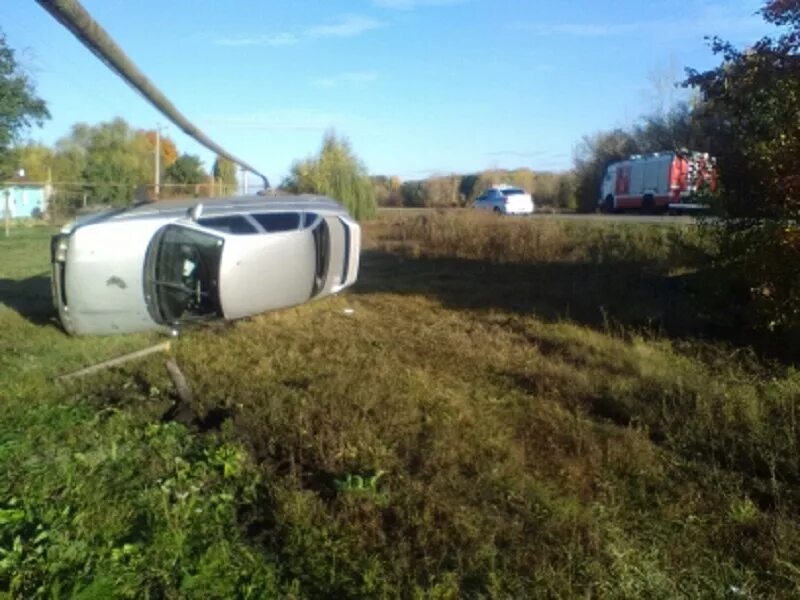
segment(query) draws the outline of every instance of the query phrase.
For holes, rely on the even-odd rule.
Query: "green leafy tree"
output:
[[[459,187],[459,190],[462,201],[467,206],[471,204],[477,196],[476,187],[479,177],[477,174],[470,174],[462,176]]]
[[[165,173],[165,181],[169,183],[180,184],[199,184],[205,182],[207,175],[203,168],[201,159],[197,155],[181,154],[167,169]]]
[[[575,163],[577,208],[581,212],[594,212],[597,208],[600,185],[606,169],[609,164],[639,152],[639,147],[632,133],[621,129],[617,129],[612,131],[600,133],[590,136],[585,136],[579,145],[576,154]]]
[[[319,155],[296,163],[292,167],[290,175],[283,183],[283,187],[294,193],[311,193],[329,196],[341,202],[356,219],[366,219],[374,216],[376,209],[375,190],[364,166],[355,155],[346,139],[337,137],[335,133],[328,133],[324,138]]]
[[[712,50],[723,60],[718,67],[704,72],[690,71],[687,84],[699,90],[706,108],[705,117],[714,129],[723,192],[720,199],[720,215],[723,220],[720,261],[744,283],[769,328],[800,326],[800,232],[798,225],[800,218],[800,110],[800,7],[795,0],[772,0],[765,5],[761,13],[767,21],[782,28],[778,36],[762,38],[744,52],[717,38],[712,40]]]
[[[73,125],[70,134],[58,140],[54,147],[54,153],[51,161],[52,173],[52,179],[54,183],[55,203],[64,210],[82,205],[85,194],[88,203],[88,189],[85,185],[84,178],[91,127],[83,122]]]
[[[575,178],[573,171],[565,173],[561,173],[559,177],[555,205],[561,209],[575,210],[577,205]]]
[[[217,156],[212,168],[212,172],[216,181],[221,187],[222,191],[221,195],[230,195],[234,194],[237,188],[237,169],[235,164],[231,161],[223,157]]]
[[[43,144],[35,143],[29,143],[24,145],[19,146],[14,149],[14,164],[24,169],[25,173],[25,177],[28,181],[39,182],[45,182],[51,172],[53,157],[53,150]]]
[[[86,161],[82,175],[88,191],[90,202],[123,205],[133,201],[136,186],[147,182],[142,164],[147,159],[135,151],[135,132],[121,117],[90,128],[85,143],[85,153]]]
[[[423,207],[425,204],[425,200],[424,181],[407,181],[402,183],[401,192],[403,200],[403,205],[407,207]]]
[[[78,123],[73,126],[69,134],[56,142],[49,164],[55,188],[57,202],[62,206],[77,206],[83,203],[123,205],[135,200],[137,190],[142,186],[152,189],[154,174],[155,150],[155,131],[133,129],[124,119],[118,118],[112,121],[93,125]],[[162,171],[167,170],[178,154],[174,144],[169,138],[162,137],[160,146]]]
[[[35,124],[39,125],[50,116],[45,102],[37,96],[32,82],[28,76],[18,65],[14,52],[7,44],[5,35],[0,31],[0,180],[9,177],[17,165],[13,164],[12,147],[24,130]]]
[[[84,123],[75,124],[69,134],[57,141],[51,161],[53,179],[60,203],[78,205],[84,198],[88,203],[122,205],[132,202],[137,185],[152,184],[153,172],[153,153],[141,131],[134,130],[121,117],[110,121],[92,126]]]

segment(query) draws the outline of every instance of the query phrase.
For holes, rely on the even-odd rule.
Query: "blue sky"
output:
[[[83,5],[182,112],[221,145],[280,182],[294,161],[317,152],[323,133],[331,128],[347,136],[370,172],[412,179],[435,173],[468,172],[490,168],[569,169],[575,146],[584,134],[632,123],[661,103],[679,99],[682,92],[662,83],[682,77],[684,65],[703,69],[717,63],[702,37],[712,33],[744,46],[770,30],[755,13],[762,4],[760,0],[584,0],[537,2],[530,0],[291,0],[83,0]],[[48,101],[53,118],[29,137],[50,144],[67,133],[74,122],[97,123],[120,115],[136,127],[151,128],[160,122],[182,151],[198,154],[208,168],[214,156],[169,124],[32,0],[4,0],[0,4],[0,26],[37,82],[38,93]]]

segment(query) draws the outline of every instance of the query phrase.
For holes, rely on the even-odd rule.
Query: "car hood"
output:
[[[143,276],[145,255],[150,241],[157,230],[164,225],[164,220],[144,220],[135,222],[106,222],[96,225],[89,224],[76,228],[70,237],[66,263],[66,289],[68,328],[79,334],[103,334],[140,331],[153,328],[154,322],[148,311],[144,295]]]

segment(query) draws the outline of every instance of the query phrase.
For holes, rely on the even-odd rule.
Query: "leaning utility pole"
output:
[[[209,138],[183,115],[167,98],[134,64],[108,34],[91,16],[82,6],[78,0],[35,0],[50,14],[78,38],[78,40],[135,89],[167,118],[188,135],[213,152],[239,165],[244,169],[258,176],[263,180],[265,188],[269,188],[269,182],[266,176],[247,163],[233,156]]]

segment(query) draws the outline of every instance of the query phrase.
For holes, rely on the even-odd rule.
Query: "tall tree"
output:
[[[221,195],[231,195],[235,193],[238,184],[237,177],[237,172],[236,165],[228,159],[223,157],[217,156],[212,168],[212,172],[217,184],[221,186]]]
[[[50,116],[45,102],[36,95],[33,82],[17,63],[14,50],[8,46],[5,35],[0,30],[0,179],[6,179],[16,167],[11,159],[10,149],[23,131],[35,124],[39,125]]]
[[[329,133],[324,137],[322,147],[318,156],[297,162],[293,165],[290,175],[282,186],[296,193],[314,193],[329,196],[341,202],[355,218],[362,219],[374,216],[376,208],[375,191],[366,169],[353,152],[348,141],[344,138],[337,137],[335,133]]]
[[[761,12],[766,21],[782,28],[778,35],[764,37],[746,50],[740,51],[731,44],[716,38],[712,42],[712,49],[722,60],[718,67],[704,72],[690,71],[687,83],[700,91],[707,109],[706,116],[714,127],[719,148],[718,157],[723,191],[720,207],[724,225],[721,259],[740,276],[770,326],[800,326],[800,230],[797,225],[800,220],[800,110],[800,4],[795,0],[770,0]]]
[[[87,139],[83,140],[85,144],[85,164],[82,174],[83,179],[86,183],[90,201],[94,203],[107,203],[115,205],[123,205],[133,200],[136,187],[144,182],[142,165],[144,158],[135,151],[134,140],[135,132],[121,117],[89,128]]]
[[[593,212],[597,209],[600,184],[609,164],[639,152],[639,146],[632,133],[621,129],[610,131],[584,137],[576,152],[575,161],[577,208],[582,212]]]

